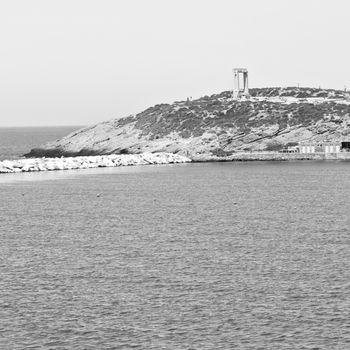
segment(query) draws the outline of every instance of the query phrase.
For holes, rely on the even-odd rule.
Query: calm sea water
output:
[[[4,127],[0,128],[0,161],[6,159],[17,159],[22,158],[24,154],[29,152],[33,148],[45,143],[49,141],[53,141],[62,137],[79,128],[78,126],[65,126],[61,127]]]
[[[7,174],[0,176],[0,275],[0,349],[257,349],[350,349],[350,162],[256,163],[218,163],[132,167],[23,174]]]

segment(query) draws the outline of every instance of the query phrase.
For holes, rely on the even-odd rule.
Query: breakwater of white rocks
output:
[[[127,154],[119,155],[115,154],[111,155],[87,156],[52,158],[33,158],[14,160],[5,160],[0,162],[0,173],[12,173],[27,172],[44,171],[63,170],[82,169],[104,167],[132,166],[135,165],[160,164],[186,163],[191,161],[191,159],[177,154],[167,153],[144,153],[140,154]]]

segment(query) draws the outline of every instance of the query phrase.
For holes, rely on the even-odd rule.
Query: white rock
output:
[[[152,153],[149,152],[141,154],[127,154],[119,155],[117,154],[101,156],[70,157],[66,158],[37,158],[33,159],[5,160],[0,163],[0,173],[28,172],[37,171],[59,170],[78,169],[104,167],[110,167],[134,165],[159,164],[177,163],[192,162],[189,158],[177,154],[167,153]]]

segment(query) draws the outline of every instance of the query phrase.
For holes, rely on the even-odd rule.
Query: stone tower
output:
[[[233,68],[234,80],[233,99],[239,99],[244,96],[245,97],[249,97],[248,78],[248,70],[244,68]],[[241,88],[240,83],[240,78],[242,75],[242,81],[243,85]]]

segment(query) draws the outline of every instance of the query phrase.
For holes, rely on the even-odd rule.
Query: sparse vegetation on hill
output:
[[[291,88],[263,88],[250,90],[252,98],[248,100],[234,101],[231,97],[231,92],[227,91],[191,101],[179,101],[172,104],[159,104],[149,108],[139,114],[98,124],[78,131],[60,140],[31,151],[28,156],[59,155],[77,155],[123,153],[138,153],[146,151],[157,151],[178,152],[188,155],[207,155],[226,156],[238,151],[278,150],[291,143],[295,144],[304,140],[328,140],[341,139],[349,135],[350,117],[350,104],[344,91],[289,87]]]
[[[287,88],[275,87],[269,88],[256,88],[250,89],[251,96],[257,97],[261,96],[266,97],[285,97],[308,98],[319,97],[326,98],[346,98],[347,94],[345,91],[329,89],[311,88],[285,87]]]

